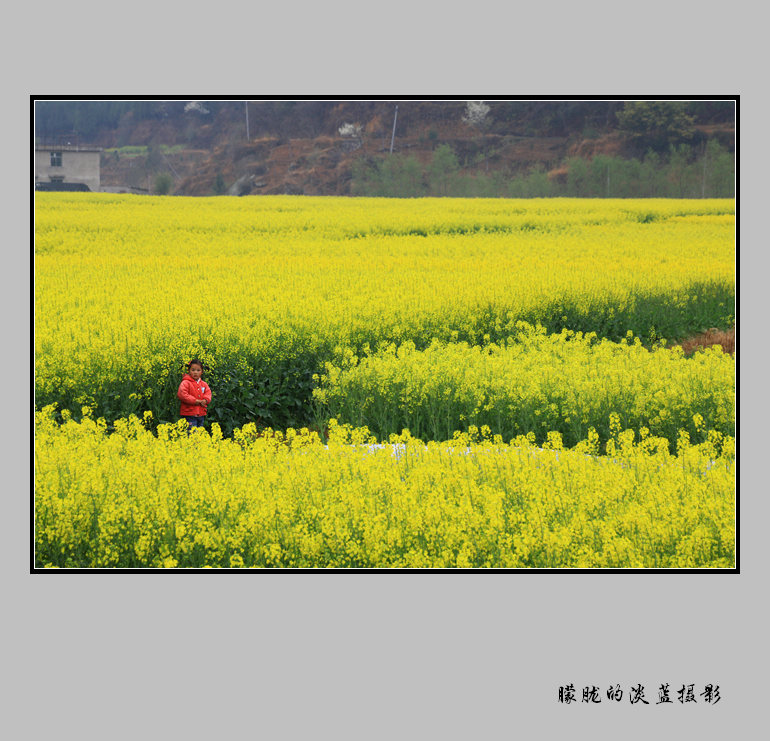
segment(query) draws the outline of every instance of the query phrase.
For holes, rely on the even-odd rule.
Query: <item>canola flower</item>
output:
[[[306,429],[260,437],[252,425],[227,440],[218,428],[187,434],[182,425],[160,425],[156,438],[136,416],[119,421],[113,434],[86,409],[82,421],[57,424],[49,407],[36,414],[35,467],[35,557],[38,567],[69,567],[510,568],[733,568],[735,559],[734,442],[691,444],[684,433],[672,453],[667,441],[649,436],[635,444],[629,431],[620,431],[610,456],[591,456],[594,439],[572,449],[537,450],[524,437],[511,447],[475,430],[446,443],[418,443],[406,433],[383,448],[373,445],[369,430],[332,423],[328,447]]]
[[[735,273],[734,200],[638,201],[269,198],[197,199],[37,193],[35,229],[35,547],[37,566],[74,567],[618,567],[733,567],[735,559],[734,361],[715,350],[686,360],[679,352],[647,351],[626,334],[652,341],[733,321]],[[211,434],[161,422],[176,415],[180,363],[204,355],[215,394]],[[306,429],[259,433],[251,420],[308,419],[312,390],[325,422],[332,404],[345,425],[330,419],[327,445]]]
[[[76,414],[85,403],[109,420],[149,410],[157,421],[171,418],[180,363],[200,355],[212,366],[212,386],[223,390],[216,406],[228,431],[248,420],[289,409],[283,422],[300,419],[310,397],[312,373],[321,371],[325,362],[340,363],[346,353],[411,341],[421,350],[435,340],[483,345],[504,342],[520,321],[543,324],[550,332],[568,328],[620,340],[629,329],[646,341],[731,323],[734,316],[735,256],[735,200],[405,199],[360,199],[293,197],[196,198],[37,193],[35,205],[35,393],[38,408],[54,402]],[[261,406],[254,404],[244,387],[253,389],[262,380],[272,388],[258,392]]]
[[[455,431],[485,426],[506,439],[531,433],[539,443],[545,441],[549,432],[559,432],[568,446],[575,445],[595,429],[604,443],[611,437],[610,418],[615,414],[623,428],[647,428],[651,435],[665,437],[674,445],[681,429],[702,442],[712,430],[726,436],[735,435],[735,359],[716,346],[687,358],[680,348],[647,350],[631,333],[619,343],[565,330],[558,334],[546,334],[544,329],[520,323],[517,334],[503,345],[492,344],[483,348],[465,343],[433,343],[421,352],[410,342],[391,346],[338,366],[328,363],[314,394],[319,415],[370,428],[380,439],[405,428],[418,438],[437,440],[451,439]]]

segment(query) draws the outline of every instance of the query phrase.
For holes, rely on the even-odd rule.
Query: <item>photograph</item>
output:
[[[11,20],[2,53],[8,80],[5,293],[8,476],[3,500],[6,734],[15,739],[232,739],[374,741],[741,739],[761,734],[765,640],[764,396],[758,389],[764,290],[764,93],[757,90],[763,64],[758,11],[737,6],[738,31],[730,32],[726,14],[672,3],[438,6],[420,3],[191,6],[138,2],[128,8],[79,1],[53,16],[33,5]],[[738,364],[738,328],[761,338]],[[22,410],[27,357],[31,410]]]
[[[738,97],[663,96],[622,97],[114,98],[30,96],[34,176],[32,191],[34,451],[31,572],[375,572],[740,573],[736,473],[737,199]],[[575,698],[565,683],[559,701]]]

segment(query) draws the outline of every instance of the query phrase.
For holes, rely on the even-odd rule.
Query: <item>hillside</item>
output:
[[[437,148],[446,144],[456,156],[458,172],[463,175],[494,174],[507,178],[542,169],[554,183],[566,181],[568,158],[590,159],[600,154],[621,157],[643,156],[645,148],[658,146],[655,138],[632,136],[617,123],[625,105],[622,101],[491,101],[482,119],[469,121],[467,101],[219,101],[209,102],[172,101],[121,103],[67,103],[41,102],[35,119],[38,136],[76,135],[79,140],[104,147],[101,170],[102,186],[154,189],[157,175],[166,171],[172,178],[170,192],[183,195],[238,194],[254,193],[271,194],[350,195],[356,162],[379,163],[389,155],[392,137],[394,154],[413,157],[424,170],[429,167]],[[680,138],[695,150],[713,138],[729,152],[735,151],[735,121],[733,103],[726,101],[689,103],[690,131]],[[678,141],[672,126],[664,145]]]

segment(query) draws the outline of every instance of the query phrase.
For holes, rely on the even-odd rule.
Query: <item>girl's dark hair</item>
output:
[[[186,368],[189,370],[192,365],[195,364],[200,365],[201,369],[206,371],[209,370],[208,366],[204,365],[202,361],[196,358],[194,358],[186,364]]]

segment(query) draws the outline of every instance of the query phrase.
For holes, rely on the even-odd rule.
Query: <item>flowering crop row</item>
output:
[[[36,414],[35,464],[35,554],[37,566],[84,567],[543,567],[547,568],[734,567],[734,441],[691,445],[683,432],[672,455],[667,441],[650,436],[635,444],[629,431],[619,432],[611,457],[593,457],[594,439],[571,450],[538,450],[520,438],[517,448],[461,435],[451,442],[418,444],[405,435],[395,447],[366,446],[369,431],[332,424],[328,448],[306,429],[262,437],[248,424],[231,439],[224,439],[218,427],[188,436],[182,425],[160,425],[156,437],[135,417],[117,421],[114,434],[107,434],[104,420],[69,421],[58,425],[50,407]]]
[[[390,346],[375,354],[349,358],[340,367],[328,363],[319,388],[314,391],[319,415],[370,428],[380,439],[406,428],[419,439],[449,440],[455,431],[485,425],[506,440],[531,433],[541,443],[549,432],[559,432],[570,447],[596,429],[603,444],[613,434],[608,422],[614,413],[624,428],[647,429],[652,435],[665,437],[674,444],[681,429],[686,429],[693,439],[705,440],[711,429],[723,435],[735,435],[735,360],[718,346],[687,359],[680,348],[647,350],[638,339],[615,342],[565,330],[556,336],[522,323],[518,333],[502,346],[471,347],[464,343],[443,344],[436,341],[423,351],[416,350],[413,342]]]
[[[209,379],[217,399],[211,410],[228,433],[245,421],[259,419],[274,425],[296,424],[306,419],[315,374],[328,362],[341,363],[346,353],[411,341],[421,350],[435,340],[485,345],[506,340],[521,320],[541,324],[552,333],[565,328],[620,340],[628,330],[648,341],[730,324],[734,316],[734,200],[555,200],[371,199],[264,197],[194,199],[83,194],[38,193],[35,210],[35,387],[37,407],[55,402],[77,415],[85,403],[110,420],[149,410],[157,421],[174,419],[180,363],[201,354],[212,368]]]

